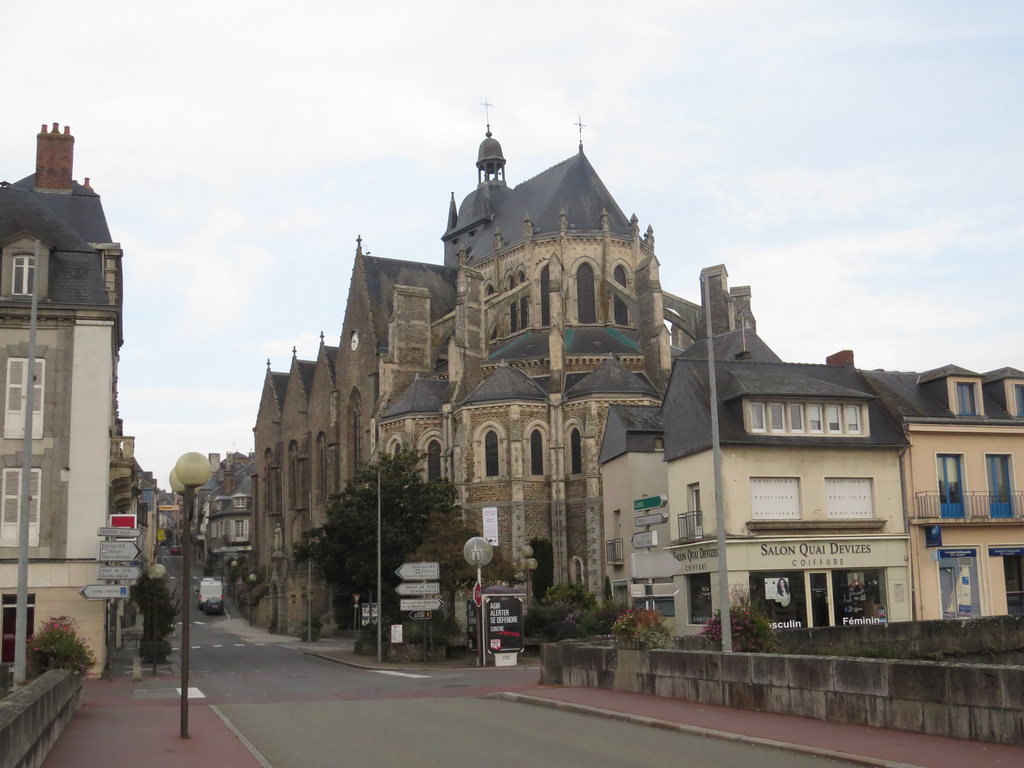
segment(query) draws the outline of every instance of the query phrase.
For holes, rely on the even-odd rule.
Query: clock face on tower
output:
[[[351,348],[354,352],[358,347],[359,343],[359,339],[358,332],[354,330],[351,332],[350,343]]]

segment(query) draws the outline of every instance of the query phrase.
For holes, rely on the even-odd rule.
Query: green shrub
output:
[[[745,589],[741,587],[733,590],[731,597],[730,614],[732,649],[739,652],[770,653],[777,651],[778,646],[773,629],[761,603],[752,600]],[[720,643],[722,638],[721,623],[721,610],[717,610],[714,615],[705,625],[700,634]]]
[[[630,609],[619,616],[612,626],[612,633],[617,640],[628,643],[635,643],[642,649],[648,650],[668,647],[671,643],[671,633],[662,616],[657,610],[636,610]]]
[[[28,657],[27,662],[32,678],[52,669],[65,669],[80,674],[86,674],[96,663],[95,657],[88,645],[77,633],[77,625],[73,618],[65,616],[48,619],[33,636],[28,645]]]
[[[162,663],[166,662],[170,655],[171,649],[171,645],[169,641],[162,639],[158,640],[141,640],[139,643],[139,655],[143,663],[153,663],[154,659],[154,653],[156,656],[155,663]]]
[[[302,642],[316,642],[320,640],[322,629],[322,620],[318,617],[313,617],[310,623],[303,622],[299,631],[299,635]],[[310,632],[310,624],[312,629]]]
[[[560,603],[582,611],[590,611],[596,609],[597,605],[596,597],[581,583],[567,583],[550,587],[547,591],[543,600],[544,604]]]

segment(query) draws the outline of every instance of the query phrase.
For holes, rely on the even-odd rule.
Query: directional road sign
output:
[[[657,531],[645,531],[635,533],[632,537],[631,542],[634,549],[649,549],[657,546],[658,542]]]
[[[408,617],[412,620],[422,621],[431,619],[431,611],[411,611]]]
[[[116,581],[133,581],[138,579],[141,575],[141,569],[136,566],[99,566],[97,570],[97,577],[99,580]]]
[[[99,544],[97,561],[106,562],[129,562],[135,560],[140,555],[141,551],[134,541],[101,541]]]
[[[112,599],[127,598],[129,595],[129,585],[100,585],[87,585],[79,591],[86,599]]]
[[[667,513],[661,511],[656,512],[645,515],[637,516],[634,519],[635,526],[640,527],[662,524],[667,522],[668,517]]]
[[[137,528],[117,527],[100,527],[97,532],[97,536],[127,538],[135,538],[141,535],[141,529]]]
[[[425,611],[440,610],[443,605],[443,601],[438,598],[405,598],[400,600],[400,610],[405,611]]]
[[[440,575],[439,563],[435,562],[413,562],[409,563],[405,563],[396,570],[396,574],[404,580],[422,581],[439,579]]]
[[[656,509],[666,506],[669,498],[665,495],[658,495],[656,496],[650,496],[634,500],[634,511],[638,512]]]
[[[401,596],[437,595],[440,591],[440,586],[438,582],[403,582],[396,587],[396,593]]]

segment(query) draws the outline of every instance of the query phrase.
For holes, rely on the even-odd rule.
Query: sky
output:
[[[250,452],[265,370],[288,371],[292,355],[314,360],[321,339],[338,346],[357,238],[375,256],[440,263],[450,195],[460,202],[476,186],[476,153],[488,121],[507,158],[506,179],[514,186],[576,153],[581,129],[584,151],[625,214],[654,229],[663,289],[698,302],[700,268],[725,263],[731,286],[750,285],[759,334],[785,361],[818,362],[837,350],[854,349],[858,368],[923,371],[951,363],[979,372],[1024,364],[1024,30],[1024,10],[1018,2],[806,2],[695,0],[482,3],[469,1],[359,3],[322,0],[140,3],[135,0],[4,2],[0,40],[6,63],[0,75],[6,106],[0,125],[0,180],[16,181],[34,172],[36,134],[42,124],[70,126],[75,139],[74,177],[100,193],[112,236],[124,248],[124,342],[119,366],[119,409],[141,465],[163,484],[181,453]]]

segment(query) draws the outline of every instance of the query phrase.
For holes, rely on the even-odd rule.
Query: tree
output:
[[[534,550],[534,557],[538,562],[538,567],[532,576],[532,587],[533,599],[538,602],[544,597],[547,591],[554,583],[554,567],[553,548],[550,540],[545,538],[535,538],[530,540],[530,544]]]
[[[342,493],[332,497],[326,510],[326,521],[323,526],[310,530],[295,550],[296,561],[311,558],[328,582],[345,592],[367,594],[375,601],[377,585],[378,477],[380,485],[381,530],[382,618],[396,615],[399,600],[394,588],[400,580],[394,573],[403,563],[410,560],[423,541],[432,515],[452,515],[456,493],[454,485],[443,478],[428,482],[422,478],[421,467],[425,454],[407,449],[396,455],[379,452],[371,462],[359,465]]]

